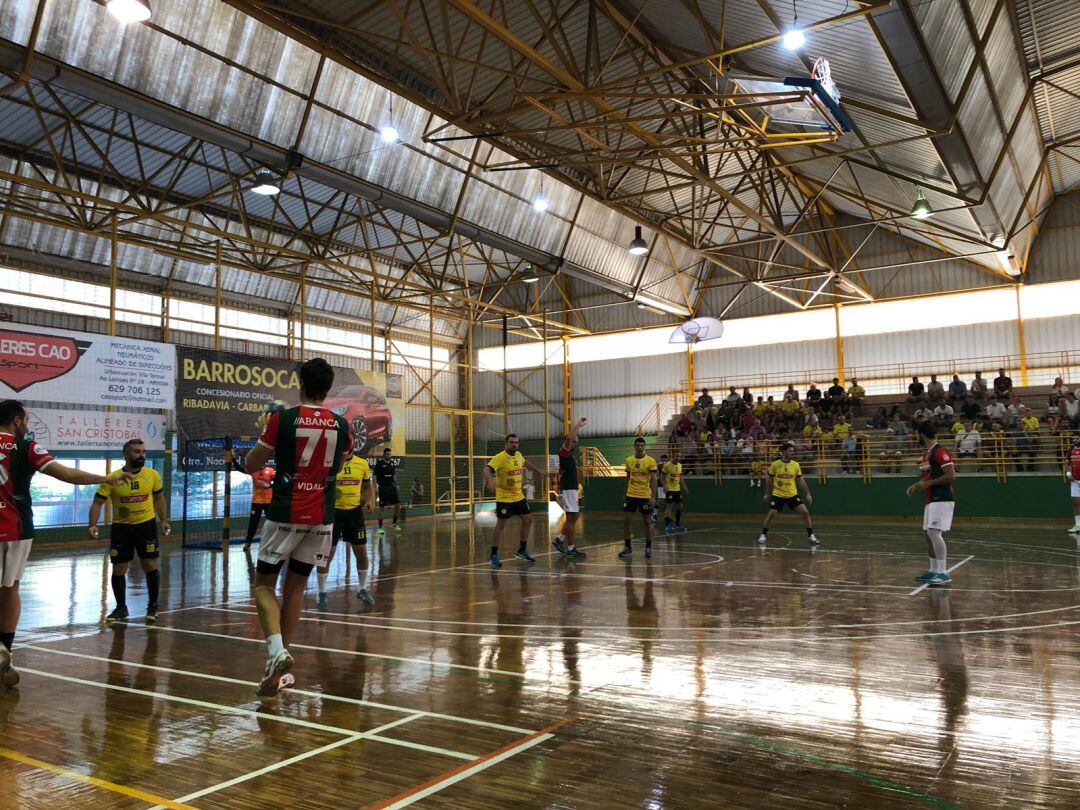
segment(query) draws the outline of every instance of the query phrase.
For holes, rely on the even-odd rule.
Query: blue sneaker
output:
[[[515,557],[516,557],[530,563],[535,562],[535,558],[530,555],[527,550],[522,549],[515,552]]]
[[[622,550],[618,553],[618,557],[621,559],[629,558],[632,553],[631,547],[627,546]]]
[[[687,531],[685,527],[680,524],[674,524],[674,531],[678,533],[684,533]]]
[[[930,581],[936,576],[936,572],[930,570],[926,570],[915,578],[918,581]]]
[[[322,611],[328,610],[328,594],[324,592],[318,593],[316,609]]]
[[[492,568],[501,568],[502,566],[501,560],[497,554],[492,554],[490,558],[490,564]]]
[[[588,554],[576,548],[574,548],[567,551],[568,556],[575,558],[586,558]]]
[[[936,586],[947,585],[951,583],[951,577],[946,573],[941,572],[934,575],[932,579],[928,580],[928,584],[933,587]]]
[[[564,541],[561,538],[557,537],[552,540],[553,547],[559,552],[565,555],[569,554],[568,549]]]

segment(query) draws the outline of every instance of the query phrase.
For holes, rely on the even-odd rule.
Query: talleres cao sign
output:
[[[176,357],[174,346],[155,342],[27,326],[8,326],[0,331],[0,398],[13,398],[51,402],[97,405],[119,405],[149,409],[170,409],[175,399]]]

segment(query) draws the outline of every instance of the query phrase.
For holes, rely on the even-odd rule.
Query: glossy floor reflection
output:
[[[947,590],[920,590],[913,578],[926,564],[920,529],[913,523],[819,522],[822,549],[812,554],[798,525],[786,521],[774,528],[768,549],[756,548],[757,523],[688,520],[689,534],[657,538],[655,558],[618,561],[620,517],[588,515],[582,543],[590,557],[577,563],[547,552],[550,525],[538,520],[531,567],[505,554],[502,571],[486,566],[492,519],[412,523],[403,533],[369,539],[375,607],[362,610],[351,559],[340,553],[332,566],[329,611],[317,612],[312,589],[295,652],[297,687],[276,702],[260,703],[253,691],[265,657],[251,598],[251,569],[241,548],[223,554],[164,547],[160,625],[148,629],[139,618],[146,597],[140,581],[129,587],[130,625],[106,630],[107,568],[101,553],[36,550],[23,585],[24,617],[15,651],[23,682],[0,696],[0,774],[4,807],[404,807],[414,802],[429,807],[1080,807],[1080,557],[1075,540],[1056,526],[960,526],[949,538],[954,584]]]

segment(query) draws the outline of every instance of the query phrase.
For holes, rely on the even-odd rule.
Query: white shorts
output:
[[[24,539],[15,541],[0,542],[0,587],[12,587],[21,579],[27,559],[29,555],[33,539]]]
[[[1072,480],[1070,487],[1071,497],[1075,499],[1080,499],[1080,481],[1076,480]]]
[[[939,502],[930,502],[924,506],[923,530],[934,529],[946,532],[950,530],[954,512],[955,503],[951,501],[943,501]]]
[[[657,491],[657,498],[658,502],[665,499],[665,490],[663,486],[658,486]]]
[[[560,491],[559,498],[564,512],[570,514],[577,513],[580,511],[579,502],[579,493],[577,489]]]
[[[298,524],[280,523],[268,520],[264,523],[258,557],[260,561],[275,565],[289,559],[318,566],[329,558],[332,543],[332,524]]]

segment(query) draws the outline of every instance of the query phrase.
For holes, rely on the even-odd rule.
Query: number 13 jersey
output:
[[[302,405],[272,413],[258,442],[274,451],[277,464],[272,498],[266,517],[274,522],[309,525],[334,523],[335,477],[352,450],[352,435],[344,418],[321,406]]]

